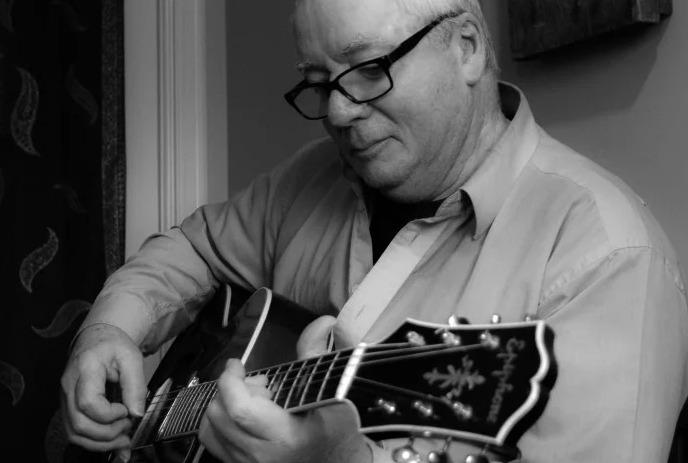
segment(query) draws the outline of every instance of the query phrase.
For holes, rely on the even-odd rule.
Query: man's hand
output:
[[[202,422],[199,435],[201,441],[211,453],[222,460],[237,463],[251,462],[272,463],[346,462],[357,463],[368,463],[372,459],[370,450],[358,430],[355,412],[348,404],[333,405],[302,414],[291,414],[275,404],[269,398],[270,394],[265,387],[265,377],[246,378],[243,366],[239,360],[230,360],[225,371],[218,380],[218,394],[210,405]]]
[[[62,388],[62,404],[67,434],[71,442],[91,450],[100,451],[128,448],[131,443],[127,433],[132,423],[131,417],[142,416],[144,411],[146,389],[143,371],[142,355],[132,339],[123,331],[113,326],[104,324],[95,324],[81,332],[76,341],[66,368],[61,380]],[[105,395],[106,380],[121,384],[123,404],[109,401]]]

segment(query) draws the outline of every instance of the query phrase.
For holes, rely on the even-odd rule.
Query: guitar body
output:
[[[216,380],[223,371],[227,360],[231,358],[241,358],[248,371],[279,363],[291,361],[296,358],[296,343],[302,331],[316,316],[302,307],[265,289],[252,293],[242,288],[233,286],[222,289],[202,311],[195,323],[179,334],[168,350],[148,383],[148,394],[146,414],[133,437],[135,447],[131,456],[131,463],[172,463],[217,462],[208,452],[203,452],[195,434],[158,441],[154,438],[163,424],[165,412],[176,393],[193,384]],[[76,448],[70,448],[65,461],[82,463],[111,462],[117,461],[115,454],[90,453]],[[168,398],[166,402],[155,399],[162,395]]]

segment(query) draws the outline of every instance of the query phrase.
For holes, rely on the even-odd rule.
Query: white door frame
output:
[[[125,102],[127,174],[126,233],[126,256],[131,255],[149,234],[174,226],[198,206],[212,200],[220,199],[227,190],[226,87],[225,0],[125,0]],[[209,171],[214,185],[208,186]],[[209,139],[212,154],[209,158]]]

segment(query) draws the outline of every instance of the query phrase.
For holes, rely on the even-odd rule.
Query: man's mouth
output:
[[[351,151],[356,154],[361,154],[374,151],[383,145],[387,140],[387,138],[382,138],[377,140],[371,141],[358,141],[350,143]]]

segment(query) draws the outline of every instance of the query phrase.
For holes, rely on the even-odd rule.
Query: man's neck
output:
[[[477,113],[462,149],[462,153],[456,158],[460,164],[459,169],[458,179],[455,189],[460,189],[490,155],[508,127],[509,121],[502,112],[498,94],[497,81],[485,83],[486,88],[476,92],[476,108],[485,108]]]

